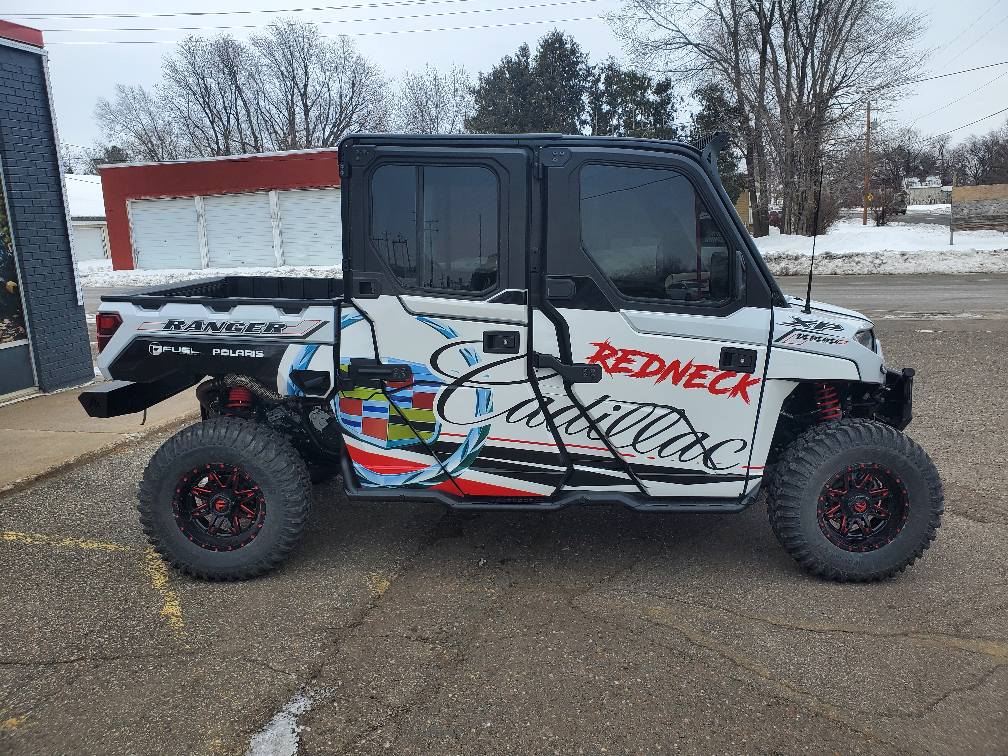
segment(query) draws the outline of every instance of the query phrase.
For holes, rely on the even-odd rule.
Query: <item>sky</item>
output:
[[[53,91],[61,140],[72,146],[89,147],[101,137],[92,115],[98,97],[111,97],[117,83],[151,86],[159,80],[162,58],[172,50],[173,44],[104,44],[111,41],[142,40],[162,42],[182,39],[189,34],[210,35],[228,32],[242,39],[281,15],[316,22],[325,33],[353,35],[361,51],[393,77],[429,64],[442,69],[457,63],[472,71],[487,70],[525,41],[531,44],[554,26],[575,37],[595,60],[624,53],[603,16],[620,8],[620,0],[323,0],[177,0],[173,2],[142,2],[127,0],[0,0],[0,18],[43,29],[49,55]],[[1008,60],[1008,0],[907,3],[896,1],[923,14],[927,28],[919,43],[923,75],[934,75]],[[962,128],[958,128],[1008,106],[1008,64],[920,84],[912,95],[882,115],[888,121],[912,125],[927,135],[952,130],[953,143],[971,134],[984,133],[1008,121],[1007,113]],[[57,18],[40,14],[168,14],[190,11],[222,11],[220,15],[125,18]],[[260,11],[285,10],[307,6],[327,8],[280,14]],[[237,26],[249,28],[181,30],[177,27],[212,27]],[[156,27],[155,31],[111,31],[126,27]],[[96,41],[103,44],[65,44]]]

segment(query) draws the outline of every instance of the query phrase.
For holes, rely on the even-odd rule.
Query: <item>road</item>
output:
[[[1008,400],[998,378],[1008,346],[1006,278],[925,281],[884,281],[817,280],[816,296],[878,313],[878,329],[891,364],[918,366],[912,435],[931,453],[943,474],[948,512],[938,539],[921,561],[895,580],[873,585],[837,585],[804,577],[772,537],[763,507],[725,516],[652,516],[610,507],[574,508],[548,515],[446,513],[432,506],[348,503],[333,485],[317,487],[309,533],[289,564],[268,578],[237,584],[202,584],[169,572],[145,550],[133,507],[135,484],[163,435],[138,440],[107,457],[0,500],[0,570],[8,576],[0,593],[0,751],[7,753],[242,754],[269,724],[299,723],[301,753],[570,753],[680,752],[1008,753],[1008,471]],[[948,315],[910,320],[900,313],[926,311]]]
[[[975,317],[1000,319],[1008,316],[1008,274],[956,275],[923,275],[813,276],[812,295],[814,299],[858,310],[874,318],[883,319],[908,319],[917,318],[922,320],[969,319]],[[807,277],[790,276],[777,278],[785,293],[804,298],[806,294]]]

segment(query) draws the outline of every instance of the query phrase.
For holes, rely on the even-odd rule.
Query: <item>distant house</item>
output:
[[[101,177],[94,175],[65,174],[67,197],[71,218],[74,256],[78,260],[98,260],[110,258],[109,246]]]
[[[948,202],[948,194],[943,191],[941,179],[937,176],[928,176],[923,182],[916,177],[911,177],[904,180],[904,190],[906,191],[908,204],[939,204]]]

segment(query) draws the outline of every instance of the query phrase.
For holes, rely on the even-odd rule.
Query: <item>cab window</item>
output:
[[[499,186],[496,174],[480,166],[385,165],[374,172],[371,182],[371,242],[404,287],[441,291],[482,292],[497,286],[499,271]]]
[[[617,290],[628,299],[655,300],[667,304],[722,305],[730,298],[729,250],[724,237],[704,203],[687,177],[675,170],[625,165],[587,164],[580,171],[580,206],[581,242],[585,251]]]

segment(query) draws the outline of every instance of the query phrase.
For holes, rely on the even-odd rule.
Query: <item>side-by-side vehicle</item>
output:
[[[137,412],[196,384],[203,420],[171,437],[153,456],[139,489],[140,518],[150,542],[168,562],[200,578],[233,579],[258,575],[282,563],[305,528],[313,479],[339,473],[347,497],[375,502],[436,501],[455,508],[545,511],[573,504],[612,502],[649,512],[738,513],[765,496],[774,534],[804,569],[828,579],[863,582],[893,576],[922,555],[939,528],[944,499],[938,473],[925,452],[902,432],[911,419],[912,369],[890,370],[869,319],[854,311],[783,295],[721,185],[715,163],[725,135],[716,135],[704,149],[671,142],[548,135],[428,137],[358,134],[341,143],[343,279],[231,276],[104,298],[97,320],[100,371],[109,380],[84,392],[80,399],[91,416],[106,417]]]

